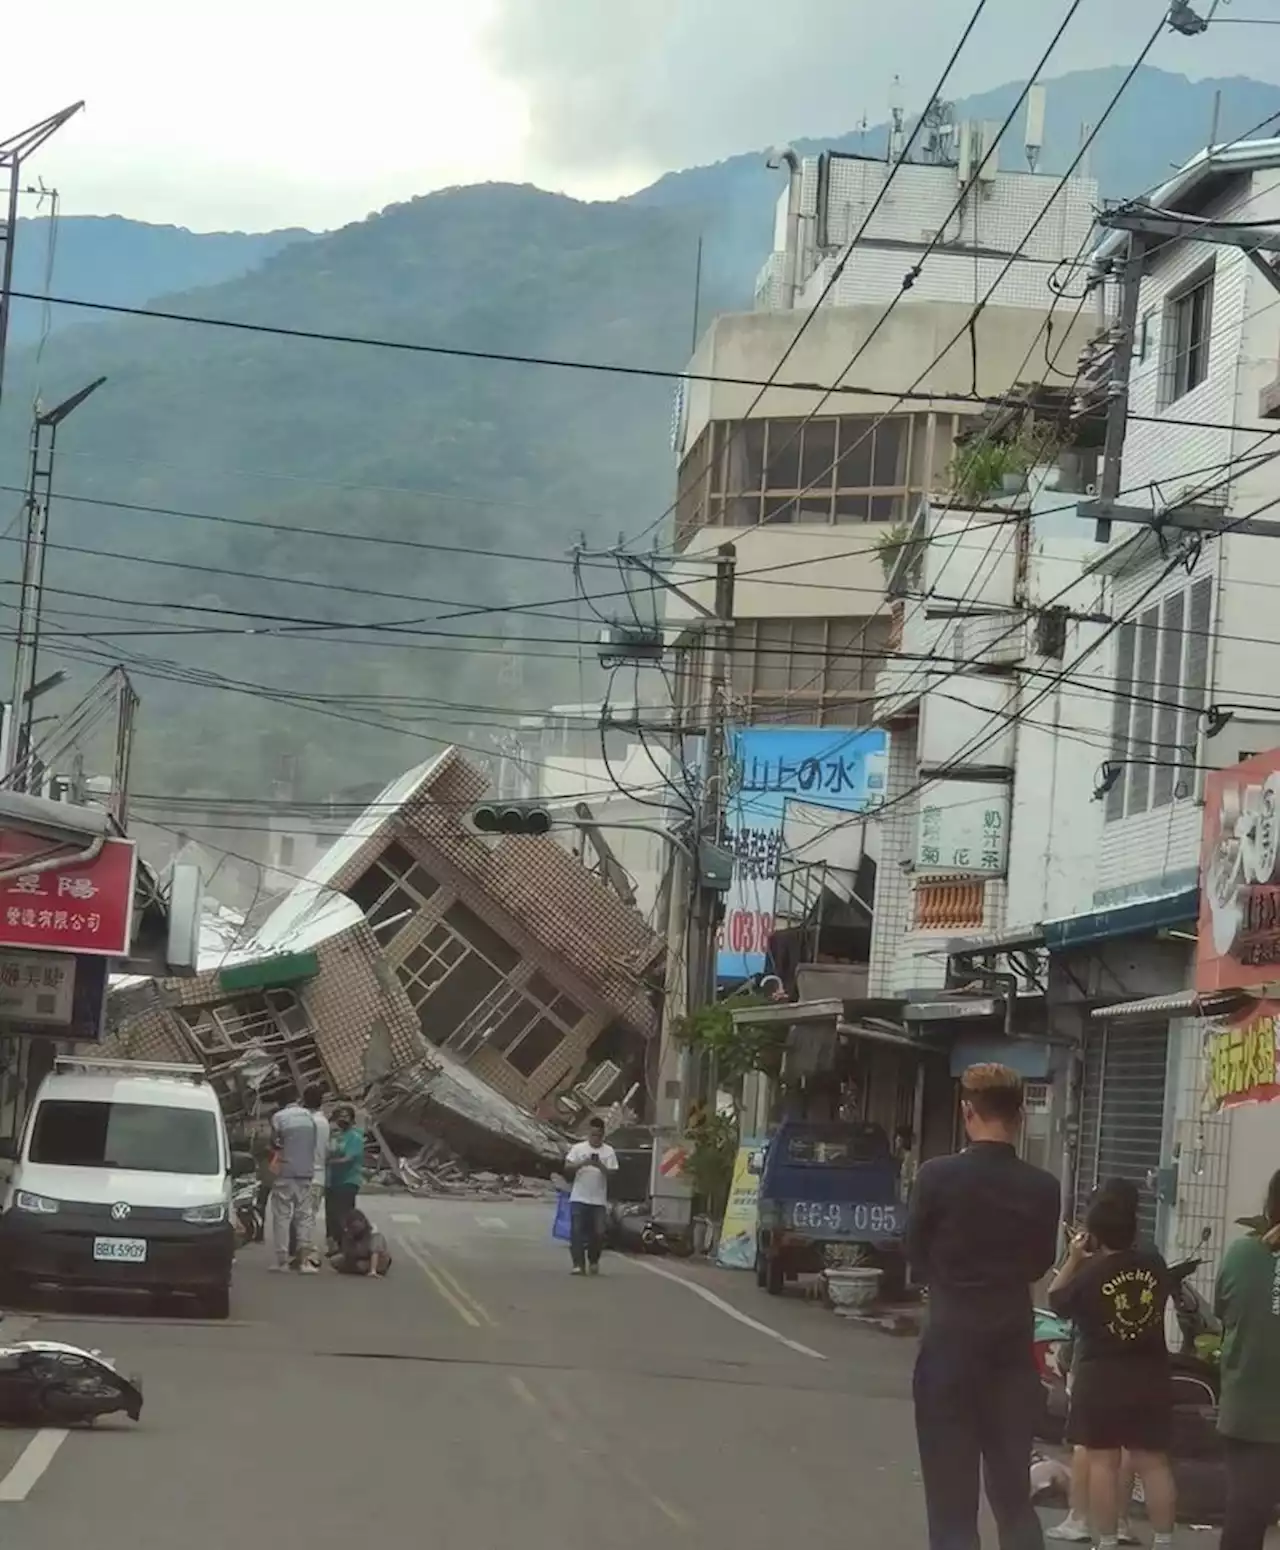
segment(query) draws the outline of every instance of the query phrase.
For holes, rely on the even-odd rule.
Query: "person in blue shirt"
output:
[[[325,1196],[326,1232],[331,1251],[340,1245],[345,1220],[355,1210],[358,1193],[364,1178],[363,1162],[365,1145],[364,1131],[357,1126],[355,1112],[349,1104],[336,1107],[332,1116],[332,1131]]]

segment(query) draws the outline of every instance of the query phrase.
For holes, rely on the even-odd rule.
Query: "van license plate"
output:
[[[147,1257],[147,1240],[138,1238],[96,1237],[93,1243],[93,1257],[95,1261],[105,1262],[145,1263]]]

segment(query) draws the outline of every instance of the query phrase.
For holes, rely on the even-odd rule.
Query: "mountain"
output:
[[[654,525],[672,496],[670,381],[482,361],[136,318],[97,321],[54,308],[56,329],[42,351],[13,349],[0,414],[0,497],[17,514],[32,394],[52,404],[102,374],[108,381],[59,431],[55,500],[41,663],[71,668],[74,682],[46,707],[57,712],[111,660],[130,662],[145,700],[136,746],[138,791],[246,793],[264,787],[291,753],[309,797],[405,767],[445,736],[484,748],[508,733],[518,714],[604,692],[589,642],[600,621],[578,604],[567,553],[579,535],[600,546]],[[435,192],[325,235],[206,238],[119,221],[60,223],[55,290],[97,299],[152,299],[202,317],[505,353],[678,368],[689,355],[697,242],[704,241],[700,317],[749,304],[753,277],[768,253],[780,177],[755,153],[670,175],[625,201],[587,204],[527,187],[488,185]],[[1218,91],[1224,138],[1280,109],[1280,89],[1247,80],[1193,83],[1149,69],[1138,76],[1101,133],[1091,159],[1106,194],[1136,193],[1205,140]],[[1067,76],[1050,87],[1045,170],[1061,170],[1120,83],[1119,70]],[[630,613],[614,570],[582,571],[602,615]],[[958,117],[1000,118],[1020,90],[1015,84],[957,105]],[[26,229],[21,273],[43,275],[44,248]],[[833,142],[851,151],[883,144],[883,126]],[[18,551],[12,528],[0,536],[14,576]],[[622,677],[614,698],[632,698],[637,686]],[[360,534],[368,543],[290,530]],[[12,623],[13,582],[0,595]],[[1020,128],[1005,165],[1021,159]]]
[[[575,593],[566,556],[579,533],[600,544],[653,522],[670,497],[671,382],[466,360],[131,318],[56,331],[42,353],[13,351],[0,421],[0,498],[18,507],[26,415],[37,378],[50,405],[104,373],[108,381],[59,430],[56,488],[65,494],[233,519],[245,526],[63,501],[53,504],[43,662],[66,666],[66,653],[135,661],[146,704],[138,739],[138,790],[254,789],[283,750],[296,752],[310,796],[423,758],[429,735],[483,738],[515,719],[503,704],[532,709],[601,692],[597,675],[578,665]],[[668,367],[688,353],[698,225],[682,212],[580,202],[527,187],[492,185],[451,190],[401,204],[330,235],[289,245],[245,277],[165,300],[199,316],[493,351]],[[432,652],[429,638],[363,634],[376,647],[247,632],[256,621],[222,614],[156,613],[165,601],[332,622],[420,621],[420,627],[470,632]],[[318,695],[335,714],[320,718],[262,699],[157,681],[155,657],[278,692]],[[501,633],[552,642],[524,664],[524,685],[514,690]],[[292,535],[296,525],[403,540],[398,547]],[[505,603],[546,598],[548,618],[503,611]],[[488,609],[450,627],[431,620],[469,605]],[[594,590],[618,592],[617,573],[588,571]],[[556,565],[504,559],[492,550],[560,557]],[[57,547],[138,555],[132,564]],[[498,708],[454,715],[447,702]],[[193,623],[225,633],[177,636]],[[463,546],[464,555],[412,547]]]
[[[152,225],[115,216],[27,217],[19,220],[13,283],[17,291],[85,296],[119,305],[140,305],[153,297],[239,278],[292,243],[313,235],[298,229],[258,233],[195,233],[179,227]],[[18,343],[40,337],[43,310],[36,304],[19,300],[14,306],[10,325],[12,342]],[[71,318],[65,313],[53,322],[64,326]]]

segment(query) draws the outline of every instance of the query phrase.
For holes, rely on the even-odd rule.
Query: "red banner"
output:
[[[128,839],[108,838],[96,859],[41,872],[18,873],[0,879],[0,946],[124,957],[130,952],[137,846]],[[0,869],[30,856],[47,856],[53,846],[49,839],[15,831],[0,831]]]
[[[1209,775],[1206,785],[1201,861],[1199,926],[1196,959],[1196,989],[1201,992],[1250,988],[1280,982],[1280,753],[1278,749]]]

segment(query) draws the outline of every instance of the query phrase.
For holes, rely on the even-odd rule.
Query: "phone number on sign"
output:
[[[728,915],[721,930],[721,948],[735,953],[762,954],[767,952],[770,939],[774,933],[775,923],[772,913],[741,910],[731,910]]]

